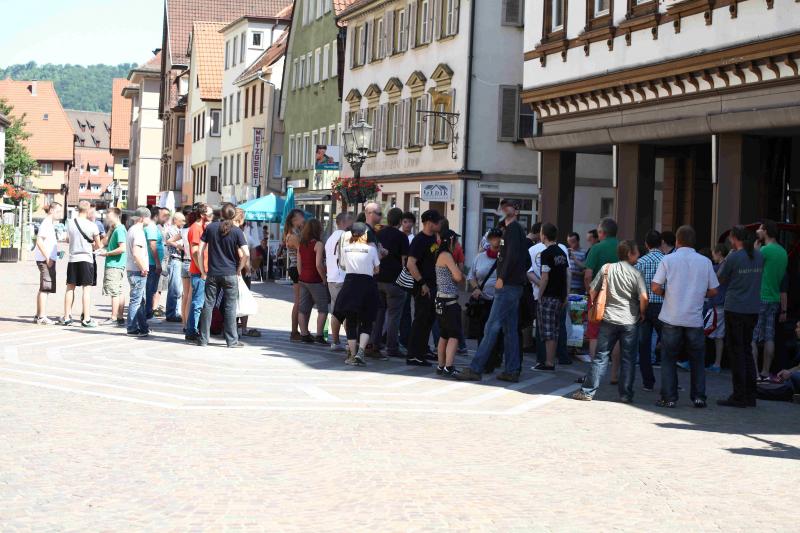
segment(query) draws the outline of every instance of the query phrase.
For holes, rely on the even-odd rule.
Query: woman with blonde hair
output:
[[[299,310],[300,296],[299,273],[297,266],[297,253],[300,242],[301,232],[305,221],[305,217],[303,211],[298,209],[292,209],[288,214],[284,223],[284,230],[283,241],[285,246],[288,259],[288,274],[293,283],[293,295],[294,299],[291,317],[292,330],[291,328],[290,342],[301,342],[301,337],[299,330]]]

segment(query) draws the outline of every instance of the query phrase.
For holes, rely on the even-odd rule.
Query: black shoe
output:
[[[585,382],[586,378],[585,375],[584,377],[577,378],[574,382],[578,384],[582,384]]]
[[[755,407],[757,406],[756,399],[751,399],[753,400],[746,400],[745,403],[747,407]]]
[[[321,335],[319,335],[314,337],[314,342],[318,343],[319,344],[328,345],[328,343],[326,339]]]
[[[300,341],[304,343],[312,344],[315,343],[314,337],[309,334],[305,334],[307,335],[301,335],[300,337]]]
[[[442,367],[437,365],[436,372],[436,374],[440,376],[444,374],[445,367]]]
[[[182,322],[182,317],[178,316],[175,317],[169,318],[166,318],[166,322],[178,323]]]
[[[728,398],[726,399],[718,399],[716,403],[720,406],[730,407],[743,408],[747,407],[746,403],[732,398]]]
[[[629,404],[633,403],[633,399],[631,397],[627,396],[621,396],[619,400],[622,403]]]
[[[551,366],[544,363],[538,363],[533,367],[532,366],[531,370],[539,372],[554,372],[555,370],[555,365]]]
[[[186,335],[185,336],[185,341],[189,343],[193,343],[197,341],[199,338],[199,336],[198,335],[188,334]]]
[[[433,362],[437,362],[438,360],[438,356],[437,354],[433,354],[429,353],[425,355],[425,360]]]
[[[444,367],[443,371],[443,375],[447,377],[451,377],[456,378],[461,373],[455,366],[451,366],[449,367]]]
[[[656,407],[670,408],[674,408],[676,407],[676,403],[677,402],[660,399],[655,402]]]
[[[431,366],[431,363],[421,358],[417,357],[410,357],[406,359],[406,364],[410,366],[414,366],[427,367]]]
[[[246,346],[240,342],[236,342],[235,344],[227,345],[227,348],[242,348]]]
[[[696,399],[692,401],[695,408],[706,408],[707,404],[706,400],[702,399]]]
[[[513,373],[503,372],[498,375],[496,379],[500,381],[515,383],[519,383],[519,373]]]
[[[466,367],[454,376],[456,380],[463,381],[481,381],[481,374],[473,371],[470,367]]]
[[[653,392],[654,390],[654,385],[649,386],[645,385],[642,388],[643,391],[649,392]]]

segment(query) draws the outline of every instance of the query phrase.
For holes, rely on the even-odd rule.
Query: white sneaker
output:
[[[344,352],[345,348],[343,344],[339,343],[331,343],[330,348],[331,352]]]
[[[56,322],[52,320],[45,316],[43,317],[38,317],[36,320],[36,324],[41,325],[52,325]]]

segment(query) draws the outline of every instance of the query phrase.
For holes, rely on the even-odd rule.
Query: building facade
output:
[[[128,79],[118,78],[112,81],[112,100],[111,123],[110,148],[114,163],[114,179],[119,185],[120,193],[117,199],[117,205],[123,209],[127,209],[128,191],[128,180],[130,161],[131,101],[122,96],[122,90],[129,85]]]
[[[131,105],[128,199],[127,210],[134,210],[139,206],[156,205],[160,188],[161,164],[163,125],[158,113],[159,97],[161,52],[159,51],[148,62],[131,70],[128,77],[129,84],[121,90],[123,97],[130,99]]]
[[[78,200],[87,200],[93,205],[103,208],[107,207],[107,203],[103,198],[103,194],[115,180],[115,170],[114,157],[110,150],[111,124],[111,114],[107,113],[73,110],[67,109],[66,112],[72,126],[74,139],[74,154],[75,164],[74,169],[77,173],[77,182]]]
[[[166,110],[162,116],[163,129],[161,162],[160,193],[159,204],[174,209],[189,202],[189,198],[184,197],[183,184],[185,172],[184,163],[186,156],[185,150],[186,124],[186,110],[188,98],[189,74],[188,70],[181,75],[176,77],[173,82],[177,96],[175,103]]]
[[[239,19],[224,27],[221,32],[224,43],[224,64],[222,88],[222,123],[221,156],[222,160],[221,193],[223,200],[238,203],[259,197],[262,169],[253,170],[255,137],[258,136],[259,152],[255,159],[261,164],[264,146],[263,138],[265,134],[269,115],[265,115],[265,102],[269,111],[268,101],[271,90],[263,81],[259,80],[260,70],[240,80],[241,76],[281,38],[288,29],[290,18],[278,17],[255,17],[247,16]]]
[[[611,0],[581,2],[562,0],[528,0],[525,13],[524,102],[533,107],[539,120],[538,132],[526,141],[529,147],[538,151],[543,193],[542,216],[567,228],[582,209],[576,197],[575,159],[577,154],[595,154],[603,159],[605,193],[593,199],[619,220],[621,237],[641,239],[650,228],[674,229],[681,224],[692,224],[698,232],[698,246],[709,245],[734,224],[751,222],[763,217],[796,221],[800,175],[800,84],[798,77],[800,44],[800,4],[792,0],[703,2],[694,0],[660,2]]]

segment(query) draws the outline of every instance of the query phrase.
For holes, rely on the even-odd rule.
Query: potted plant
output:
[[[341,200],[345,205],[363,203],[371,199],[375,198],[381,189],[375,180],[365,179],[359,179],[344,177],[339,177],[334,180],[332,184],[332,194],[336,200]]]
[[[18,253],[19,251],[14,245],[17,228],[11,224],[0,224],[0,262],[16,262],[18,259]]]

